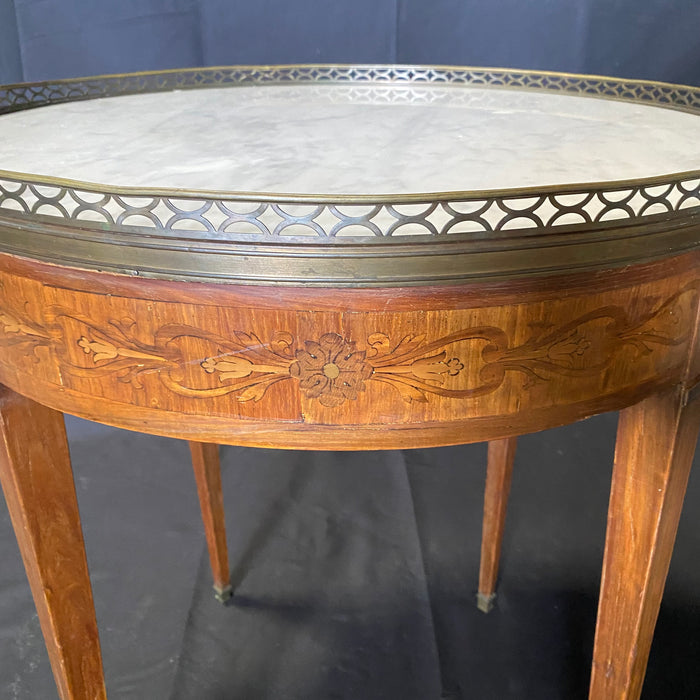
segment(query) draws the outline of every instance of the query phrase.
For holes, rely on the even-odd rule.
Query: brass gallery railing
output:
[[[370,284],[408,284],[441,283],[482,275],[500,277],[518,273],[615,264],[696,246],[700,204],[700,169],[636,180],[485,191],[384,195],[277,195],[268,193],[191,191],[99,185],[0,171],[0,250],[113,271],[178,278],[238,279],[247,282]],[[467,86],[544,91],[644,103],[700,114],[700,88],[651,82],[500,69],[381,66],[286,66],[193,69],[0,86],[0,114],[83,99],[180,89],[277,84],[340,85],[347,89],[346,99],[394,102],[431,99],[430,93],[410,93],[411,86]],[[280,258],[307,260],[311,256],[318,262],[308,275],[300,272],[305,263],[279,265]],[[561,253],[535,259],[533,237],[538,235],[537,247],[559,247]],[[519,264],[497,262],[494,253],[517,252]],[[18,227],[44,237],[35,245],[17,234]],[[404,273],[385,260],[400,254]],[[160,249],[161,258],[141,255],[145,249]],[[594,251],[585,249],[595,240],[605,244]],[[87,246],[74,254],[76,237]],[[119,245],[119,260],[107,249]],[[445,266],[445,255],[459,257]],[[195,254],[185,261],[186,248]],[[669,229],[677,233],[671,242]]]

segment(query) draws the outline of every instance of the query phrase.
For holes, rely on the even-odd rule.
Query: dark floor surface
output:
[[[215,602],[186,443],[70,422],[71,447],[100,630],[109,700],[457,700],[569,700],[586,697],[599,581],[616,418],[608,415],[520,439],[505,536],[497,608],[487,616],[475,609],[486,449],[484,445],[398,452],[305,453],[225,447],[222,455],[230,557],[236,594],[230,607]],[[644,700],[700,698],[700,480],[696,469],[691,480],[648,670]],[[0,700],[54,700],[56,694],[37,619],[4,502],[0,499]]]

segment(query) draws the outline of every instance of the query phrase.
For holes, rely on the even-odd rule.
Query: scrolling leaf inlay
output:
[[[34,361],[38,361],[36,354],[37,348],[51,345],[51,339],[46,329],[31,319],[27,315],[8,311],[0,308],[0,328],[3,332],[0,336],[0,347],[8,347],[16,345],[31,348],[31,356]]]
[[[429,341],[425,335],[407,335],[396,341],[380,331],[369,335],[363,347],[333,331],[299,342],[288,332],[277,332],[266,342],[254,333],[235,332],[228,338],[189,325],[169,324],[160,327],[147,344],[133,320],[112,321],[102,327],[87,317],[53,306],[48,312],[51,321],[43,327],[10,311],[0,309],[1,342],[6,345],[21,339],[33,348],[53,343],[64,371],[83,377],[113,376],[142,389],[144,376],[154,373],[167,388],[186,397],[203,398],[235,394],[238,402],[260,401],[273,384],[294,379],[305,396],[331,408],[357,399],[370,382],[389,385],[407,402],[427,402],[430,395],[467,400],[499,390],[509,372],[524,375],[526,388],[537,382],[550,381],[556,376],[578,378],[599,376],[625,348],[639,357],[653,353],[656,347],[680,345],[688,341],[687,309],[695,306],[698,283],[692,283],[666,300],[637,298],[633,311],[613,304],[581,314],[565,324],[530,323],[528,338],[517,342],[496,326],[474,326]],[[69,350],[77,344],[82,353]],[[215,351],[204,355],[208,346]]]

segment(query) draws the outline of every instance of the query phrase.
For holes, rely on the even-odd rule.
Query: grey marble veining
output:
[[[700,120],[699,116],[651,106],[559,94],[472,87],[303,85],[221,88],[108,98],[42,108],[0,116],[0,169],[119,185],[284,193],[377,194],[471,190],[638,178],[700,168]]]

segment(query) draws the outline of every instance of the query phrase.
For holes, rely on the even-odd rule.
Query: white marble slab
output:
[[[700,116],[651,106],[558,94],[455,86],[365,87],[302,85],[222,88],[117,97],[47,107],[0,116],[0,169],[119,185],[286,193],[373,194],[451,191],[560,184],[646,177],[700,168]]]

